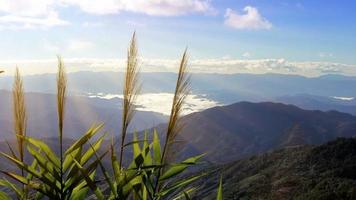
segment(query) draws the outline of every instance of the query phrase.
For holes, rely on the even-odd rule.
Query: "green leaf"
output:
[[[163,197],[173,192],[174,192],[180,188],[182,188],[187,185],[193,182],[206,175],[207,174],[200,174],[202,175],[198,175],[188,178],[178,181],[177,181],[173,184],[161,190],[158,194],[159,196]]]
[[[12,198],[8,196],[5,192],[1,191],[0,192],[0,199],[3,200],[11,200]]]
[[[47,178],[49,177],[45,176],[43,175],[45,174],[36,171],[36,170],[22,162],[2,152],[0,152],[0,154],[1,154],[8,159],[16,164],[19,168],[24,170],[29,173],[30,173],[35,177],[42,181],[43,183],[48,185],[49,187],[58,191],[59,193],[60,189],[59,191],[60,183],[59,185],[53,180]]]
[[[45,171],[45,172],[49,172],[47,174],[52,177],[58,179],[56,180],[60,180],[60,178],[59,171],[56,170],[52,163],[47,160],[42,156],[40,152],[38,152],[31,147],[32,146],[27,146],[27,148],[30,154],[34,157],[37,162]]]
[[[6,179],[0,179],[0,185],[11,189],[15,192],[17,196],[22,197],[23,195],[22,191],[19,187],[18,189],[18,186],[12,183]]]
[[[222,181],[222,177],[220,177],[219,186],[217,191],[217,195],[216,200],[223,200],[223,194]]]
[[[85,165],[88,160],[93,157],[94,153],[99,149],[106,135],[107,134],[103,134],[92,146],[90,143],[91,147],[92,148],[88,148],[88,149],[84,154],[80,160],[81,165]]]
[[[148,135],[146,131],[144,134],[144,140],[142,152],[144,156],[144,165],[152,165],[152,159],[151,155],[150,146],[148,143]]]
[[[78,148],[82,146],[96,134],[103,126],[103,124],[99,124],[101,125],[95,126],[91,128],[78,140],[70,147],[66,150],[65,155],[67,155],[69,154]]]
[[[198,160],[204,156],[204,154],[201,155],[189,158],[178,164],[175,164],[170,167],[160,178],[159,180],[162,181],[173,177],[181,173],[190,165],[195,165]]]
[[[91,189],[99,200],[104,200],[105,198],[104,196],[100,190],[90,176],[89,172],[84,168],[81,166],[79,162],[74,159],[74,161],[78,167],[82,175],[90,189]]]
[[[141,149],[139,145],[137,134],[135,131],[133,134],[133,142],[132,140],[133,145],[132,143],[133,149],[133,158],[136,159],[141,153]]]
[[[161,147],[159,138],[158,134],[156,130],[154,130],[152,146],[153,146],[153,158],[155,162],[155,164],[161,164]]]
[[[47,144],[46,144],[40,140],[35,139],[30,137],[25,137],[25,140],[38,148],[43,152],[44,152],[49,161],[51,161],[56,168],[59,169],[60,169],[60,160]]]

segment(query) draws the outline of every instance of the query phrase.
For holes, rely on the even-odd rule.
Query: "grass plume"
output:
[[[180,64],[178,76],[174,95],[172,104],[170,117],[167,129],[166,136],[166,140],[164,146],[161,160],[163,164],[169,156],[171,152],[171,148],[182,126],[179,122],[181,115],[182,109],[186,98],[189,93],[190,76],[187,72],[187,67],[188,59],[187,50],[185,50],[182,57]]]
[[[64,119],[65,109],[66,97],[67,79],[64,64],[62,59],[59,55],[58,58],[58,63],[57,84],[57,107],[58,121],[59,135],[60,155],[60,162],[61,190],[61,198],[63,195],[64,185],[63,178],[64,174],[63,169],[63,161],[64,163],[63,154],[63,133]]]
[[[120,156],[120,160],[119,164],[121,168],[122,166],[123,155],[125,140],[126,136],[128,127],[133,117],[134,113],[134,104],[141,87],[140,88],[138,77],[138,51],[137,47],[136,34],[134,33],[130,42],[130,45],[127,54],[127,61],[126,72],[124,81],[123,96],[122,124],[121,137]]]
[[[12,93],[13,97],[13,102],[14,124],[14,133],[16,134],[18,149],[21,162],[22,161],[24,160],[24,138],[26,135],[26,123],[27,119],[26,115],[25,96],[24,92],[23,81],[18,68],[16,68],[14,79],[13,89]]]
[[[58,118],[59,136],[61,139],[63,134],[64,114],[65,102],[67,83],[67,79],[64,65],[61,57],[59,55],[58,58],[58,64],[57,83],[57,104]]]

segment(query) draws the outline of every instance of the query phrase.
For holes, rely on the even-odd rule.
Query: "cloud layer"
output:
[[[241,14],[240,14],[229,8],[226,10],[225,15],[225,25],[237,29],[259,30],[264,29],[271,29],[273,24],[263,17],[262,17],[257,8],[251,6],[247,6],[243,9],[245,13]]]
[[[283,59],[269,59],[247,60],[224,58],[217,59],[198,59],[189,61],[190,71],[194,73],[217,73],[222,74],[245,73],[273,73],[294,74],[308,76],[317,76],[325,74],[334,73],[349,75],[356,75],[356,65],[351,65],[339,63],[325,62],[313,62],[309,61],[301,62],[290,61]],[[125,67],[125,59],[104,59],[82,58],[64,59],[68,72],[83,71],[123,71]],[[21,71],[25,74],[56,73],[56,59],[49,60],[34,60],[12,61],[0,61],[0,70],[6,70],[6,74],[13,74],[16,65],[20,67]],[[179,60],[169,59],[141,59],[141,70],[144,72],[176,72],[179,65]]]
[[[98,1],[94,0],[42,0],[0,0],[0,29],[13,29],[11,30],[40,28],[44,29],[55,26],[60,26],[69,25],[69,22],[60,18],[57,9],[70,6],[79,8],[83,12],[96,15],[100,15],[117,14],[123,12],[132,12],[155,16],[176,16],[197,13],[214,13],[215,9],[211,5],[210,0],[149,0],[102,0]]]

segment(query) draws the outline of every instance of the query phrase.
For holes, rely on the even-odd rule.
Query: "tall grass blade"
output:
[[[220,177],[219,186],[218,188],[216,200],[223,200],[223,192],[222,189],[223,191],[222,184],[222,177]]]

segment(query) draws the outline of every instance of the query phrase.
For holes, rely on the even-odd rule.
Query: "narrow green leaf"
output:
[[[41,149],[42,153],[43,151],[50,162],[51,161],[56,168],[59,169],[60,169],[60,160],[47,144],[46,145],[43,141],[39,140],[29,137],[25,137],[25,140],[40,149]]]
[[[103,126],[103,124],[99,124],[101,125],[95,126],[91,128],[78,140],[70,147],[66,150],[65,155],[67,155],[71,153],[73,151],[82,146],[96,134]]]
[[[177,189],[182,188],[187,185],[193,182],[206,175],[207,174],[200,174],[202,175],[198,175],[188,178],[178,181],[177,181],[173,184],[161,190],[158,194],[159,196],[163,197],[171,193],[176,191]]]
[[[154,130],[153,139],[153,144],[152,142],[153,148],[153,157],[156,165],[157,164],[161,164],[161,147],[159,138],[158,134],[156,130]]]
[[[217,195],[216,200],[223,200],[223,194],[222,181],[222,177],[220,177],[219,186],[217,191]]]
[[[104,196],[93,180],[91,178],[87,170],[81,166],[79,162],[74,159],[74,161],[78,167],[83,177],[87,183],[87,184],[94,193],[99,200],[104,200],[105,198]]]
[[[11,200],[12,198],[5,193],[6,192],[0,191],[0,199],[3,200]]]
[[[180,163],[172,165],[160,178],[159,180],[162,181],[173,177],[181,173],[190,165],[195,165],[198,160],[204,156],[204,154],[201,155],[189,158]]]

